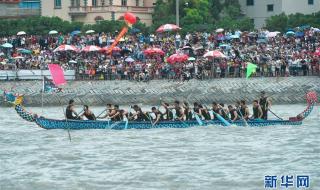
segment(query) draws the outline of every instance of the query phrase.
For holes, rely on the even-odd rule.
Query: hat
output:
[[[261,91],[261,94],[265,94],[265,91]]]

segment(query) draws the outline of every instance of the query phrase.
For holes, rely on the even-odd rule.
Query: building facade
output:
[[[152,19],[153,7],[156,0],[41,0],[41,8],[42,16],[57,16],[65,20],[82,22],[88,24],[93,24],[102,20],[120,20],[125,12],[131,12],[136,15],[140,21],[148,25],[152,25]]]
[[[0,0],[0,19],[16,19],[23,18],[31,16],[40,16],[40,0]]]
[[[256,28],[261,28],[265,26],[265,21],[268,17],[276,15],[283,13],[288,14],[302,13],[303,14],[309,14],[320,11],[320,0],[239,0],[243,13],[247,16],[252,19],[254,23]]]

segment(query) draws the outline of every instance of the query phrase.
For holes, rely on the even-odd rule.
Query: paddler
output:
[[[145,121],[149,119],[147,118],[145,113],[143,113],[142,109],[137,105],[135,105],[132,107],[135,112],[130,118],[131,119],[135,121]]]
[[[108,118],[109,119],[112,115],[116,114],[116,112],[113,107],[112,104],[107,104],[106,108],[105,111],[106,109],[106,114],[100,117],[97,118],[102,119]]]
[[[251,119],[262,119],[263,115],[263,112],[261,107],[258,102],[258,100],[254,100],[253,103],[253,109],[252,107],[253,111],[253,116],[252,114]]]
[[[186,102],[184,102],[182,107],[183,107],[184,110],[185,120],[192,120],[192,115],[191,108],[190,108],[188,103]]]
[[[217,114],[222,115],[222,112],[220,106],[219,107],[218,103],[214,102],[212,104],[212,111],[213,111]],[[215,120],[219,119],[214,115],[216,114],[213,114],[213,118],[211,119]]]
[[[72,98],[70,101],[69,99],[69,103],[66,109],[66,119],[75,120],[79,120],[81,119],[77,112],[75,111],[74,106],[75,106],[74,101]]]
[[[163,114],[164,118],[164,120],[165,120],[169,121],[173,119],[173,114],[168,103],[164,102],[163,104],[162,102],[162,105],[165,109],[165,113]]]
[[[83,113],[80,117],[83,118],[84,115],[88,120],[96,120],[96,118],[93,112],[90,110],[89,109],[88,105],[84,105],[84,109],[83,107],[84,112]]]
[[[182,121],[180,120],[184,120],[184,112],[181,106],[180,107],[180,102],[176,100],[174,103],[173,109],[175,109],[176,113],[176,119]]]
[[[246,102],[245,100],[241,100],[240,103],[240,117],[243,117],[243,119],[248,120],[249,118],[249,114],[250,114],[248,106],[247,107]]]
[[[153,121],[153,125],[156,125],[159,121],[163,120],[163,115],[160,111],[160,109],[159,111],[156,107],[152,107],[151,110],[154,115],[155,115],[155,119]]]
[[[262,119],[263,119],[267,120],[268,116],[268,111],[271,107],[271,102],[268,97],[265,96],[265,91],[262,91],[260,97],[259,102],[258,102],[261,107],[263,114]]]
[[[239,119],[239,118],[238,114],[237,109],[235,109],[232,105],[228,105],[229,112],[230,114],[230,118],[232,122],[233,122]]]

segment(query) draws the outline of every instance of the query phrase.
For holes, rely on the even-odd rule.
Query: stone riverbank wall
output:
[[[191,103],[197,101],[197,102],[210,103],[214,101],[226,103],[233,103],[238,100],[245,99],[250,102],[259,96],[260,91],[264,90],[271,98],[273,103],[278,104],[282,104],[305,103],[304,94],[310,90],[315,90],[320,94],[320,77],[282,77],[280,78],[253,78],[248,80],[236,78],[220,79],[216,79],[204,81],[198,80],[191,80],[187,82],[176,82],[164,80],[155,80],[148,82],[120,81],[69,81],[67,85],[63,86],[63,92],[43,95],[43,100],[44,106],[56,106],[65,105],[69,99],[74,99],[78,105],[82,104],[103,106],[107,103],[126,105],[138,104],[141,105],[158,105],[160,101],[172,102],[175,100],[180,100],[187,101]],[[14,92],[25,94],[24,106],[41,106],[42,96],[40,92],[42,87],[42,81],[7,81],[5,82],[0,82],[0,89],[13,89]],[[3,97],[0,98],[1,105],[5,105],[3,102]]]

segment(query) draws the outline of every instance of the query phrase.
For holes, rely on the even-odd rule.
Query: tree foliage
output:
[[[219,27],[223,27],[227,29],[239,29],[250,30],[254,27],[250,20],[242,15],[240,5],[238,0],[223,0],[225,1],[217,0],[180,0],[180,25],[185,32],[199,31],[211,29]],[[175,4],[176,0],[158,0],[156,4],[155,10],[153,16],[153,22],[154,28],[158,27],[163,24],[168,23],[175,23]]]
[[[320,12],[316,12],[318,13],[308,14],[306,15],[299,13],[287,15],[283,13],[271,17],[266,20],[266,28],[271,31],[278,31],[283,32],[290,28],[293,28],[307,25],[319,28],[320,26]]]

